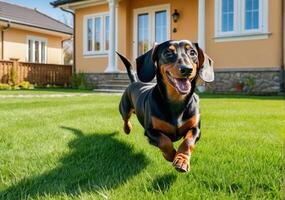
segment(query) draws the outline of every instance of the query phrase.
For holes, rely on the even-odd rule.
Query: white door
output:
[[[138,57],[149,50],[155,42],[160,43],[169,40],[170,36],[169,17],[169,5],[150,7],[139,9],[134,10],[134,58]]]

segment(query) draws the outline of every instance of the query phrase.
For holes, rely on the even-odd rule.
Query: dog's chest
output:
[[[195,115],[187,119],[181,120],[177,120],[177,122],[175,123],[170,123],[156,117],[152,117],[152,125],[153,129],[160,131],[165,134],[173,134],[184,135],[192,128],[198,126],[199,116],[197,115]]]

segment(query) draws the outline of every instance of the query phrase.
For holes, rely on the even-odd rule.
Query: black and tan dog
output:
[[[128,87],[125,91],[122,97],[119,108],[121,114],[124,121],[124,130],[128,135],[132,128],[131,124],[129,120],[132,113],[136,114],[139,121],[145,130],[145,134],[148,138],[150,143],[160,148],[165,159],[173,163],[173,165],[178,171],[185,172],[189,170],[189,160],[195,144],[201,135],[200,128],[199,97],[194,92],[196,83],[198,76],[206,82],[210,82],[214,81],[213,62],[199,47],[198,44],[183,39],[183,41],[168,41],[155,46],[149,51],[143,55],[137,58],[137,72],[138,78],[143,82],[137,82],[129,61],[123,56],[119,54],[120,57],[127,69],[128,74],[132,83]],[[173,143],[183,137],[184,139],[176,152]],[[156,76],[157,84],[148,83]]]

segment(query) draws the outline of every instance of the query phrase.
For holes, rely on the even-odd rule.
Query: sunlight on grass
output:
[[[129,136],[122,133],[122,121],[118,111],[118,103],[121,97],[117,95],[100,95],[81,97],[72,97],[40,99],[33,98],[27,99],[1,99],[0,104],[1,119],[0,124],[0,199],[50,199],[160,199],[282,199],[282,177],[284,173],[282,155],[283,144],[285,137],[285,103],[283,98],[277,97],[218,96],[203,95],[201,99],[202,127],[202,136],[195,149],[191,162],[191,171],[186,174],[180,174],[174,170],[170,163],[166,162],[157,148],[150,146],[143,134],[143,129],[133,115],[132,119],[134,130]]]

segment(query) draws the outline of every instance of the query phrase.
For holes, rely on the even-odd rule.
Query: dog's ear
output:
[[[214,72],[213,65],[214,63],[212,59],[206,54],[203,51],[199,46],[198,43],[194,43],[198,51],[199,68],[199,72],[198,73],[201,79],[205,81],[206,82],[213,82],[214,80]]]
[[[136,59],[137,69],[137,74],[140,81],[144,82],[148,82],[152,81],[156,74],[156,67],[155,63],[157,59],[157,54],[156,56],[158,45],[154,43],[154,47],[150,50],[144,54],[140,56]]]

